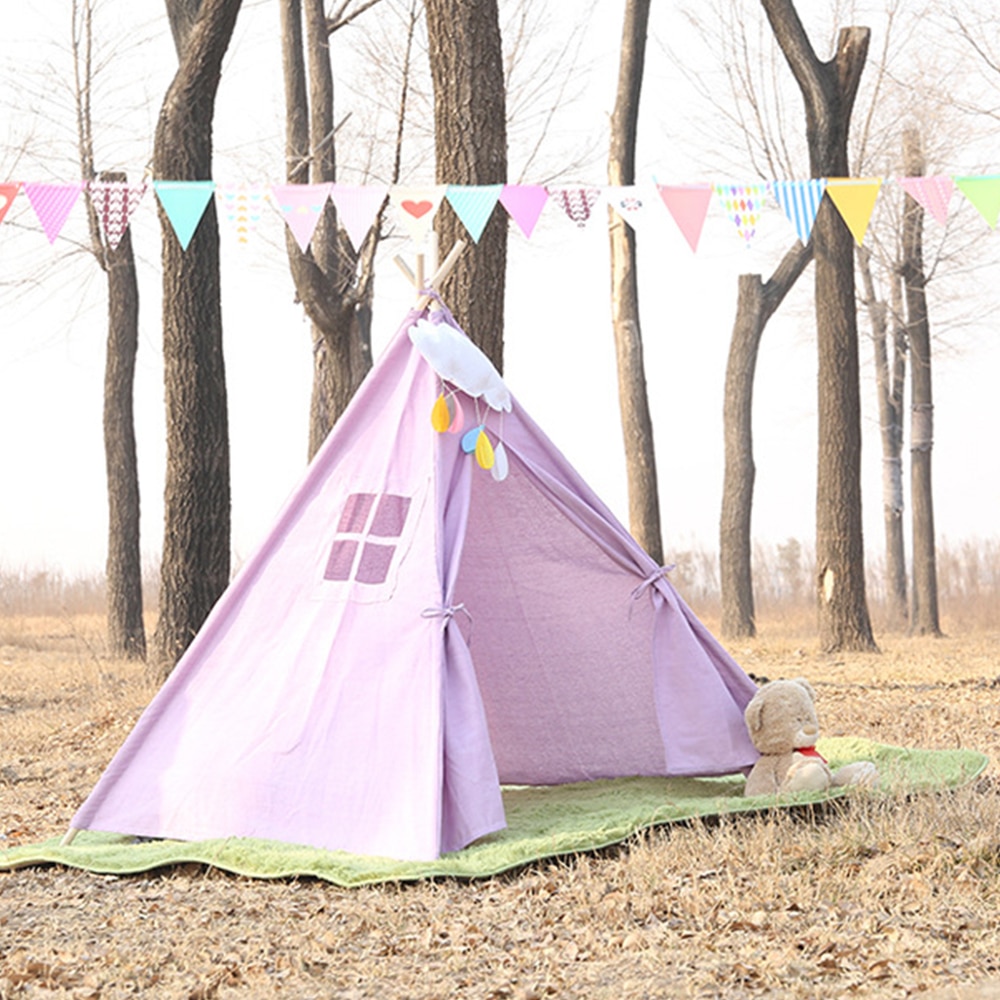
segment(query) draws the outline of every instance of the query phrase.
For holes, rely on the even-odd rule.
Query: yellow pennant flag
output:
[[[860,247],[862,245],[867,229],[882,183],[882,178],[828,178],[826,188],[827,192]]]

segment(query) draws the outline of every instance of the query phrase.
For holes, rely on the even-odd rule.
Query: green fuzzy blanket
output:
[[[0,851],[0,871],[53,862],[101,873],[130,874],[183,863],[200,863],[241,875],[262,878],[312,876],[344,887],[443,876],[468,878],[487,877],[544,858],[599,849],[625,840],[634,833],[653,826],[703,817],[816,803],[851,794],[849,788],[823,793],[800,793],[792,796],[744,798],[742,775],[715,778],[626,778],[547,787],[510,787],[503,790],[508,828],[431,862],[407,862],[263,840],[232,838],[198,842],[158,841],[135,843],[131,837],[82,831],[70,846],[61,846],[58,839]],[[884,795],[955,788],[972,780],[986,768],[987,757],[972,750],[922,750],[893,747],[856,738],[821,739],[818,747],[834,768],[853,760],[870,759],[878,765],[881,780],[876,791],[854,793]]]

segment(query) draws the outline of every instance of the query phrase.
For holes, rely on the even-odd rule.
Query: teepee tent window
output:
[[[397,546],[372,542],[368,538],[399,539],[403,532],[412,498],[394,494],[355,493],[348,496],[338,524],[338,534],[332,543],[323,578],[332,581],[347,581],[353,579],[359,583],[373,585],[385,583]],[[360,548],[361,555],[354,572],[356,556]]]

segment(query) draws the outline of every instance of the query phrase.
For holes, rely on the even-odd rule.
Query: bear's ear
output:
[[[765,705],[765,699],[755,696],[746,707],[745,714],[745,720],[749,731],[751,735],[758,733],[762,727],[762,717]]]
[[[814,690],[810,683],[804,678],[795,678],[794,682],[804,689],[813,703],[816,701],[816,695]]]

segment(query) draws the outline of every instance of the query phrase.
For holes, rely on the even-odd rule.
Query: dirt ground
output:
[[[452,880],[345,890],[314,880],[255,881],[192,865],[122,879],[47,866],[0,874],[0,998],[238,997],[351,998],[517,998],[820,997],[1000,998],[1000,637],[1000,631],[962,626],[942,640],[880,636],[881,654],[821,656],[805,630],[765,623],[760,638],[730,647],[743,666],[757,676],[805,676],[817,687],[824,735],[861,735],[885,742],[926,748],[971,747],[991,755],[990,768],[974,785],[954,792],[891,800],[858,798],[817,818],[779,813],[656,830],[609,851],[535,865],[499,878],[471,882]],[[142,667],[106,658],[99,618],[0,618],[0,844],[9,846],[59,835],[153,692]]]

